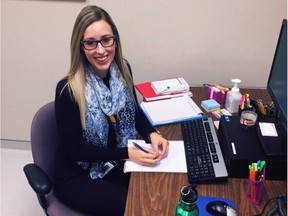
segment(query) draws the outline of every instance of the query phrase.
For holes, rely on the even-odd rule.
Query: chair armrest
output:
[[[48,176],[40,167],[35,164],[31,164],[33,163],[25,165],[23,169],[27,179],[30,185],[35,192],[35,193],[40,195],[44,195],[48,194],[51,190],[52,189],[52,185],[50,180]]]

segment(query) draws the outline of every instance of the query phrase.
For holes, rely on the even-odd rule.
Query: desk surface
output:
[[[165,216],[170,216],[175,215],[175,211],[176,205],[180,196],[180,191],[182,187],[189,184],[188,181],[187,174],[163,173],[132,173],[126,205],[125,216],[133,216],[137,215],[142,216],[150,215]],[[220,183],[197,184],[197,188],[198,194],[202,196],[221,197],[232,200],[235,204],[239,215],[253,215],[261,212],[267,200],[281,195],[287,194],[287,181],[265,180],[261,201],[259,205],[254,205],[247,200],[245,196],[245,189],[246,179],[229,178],[228,182]],[[180,124],[174,124],[158,127],[156,128],[160,130],[164,137],[170,140],[177,140],[182,139],[182,136]],[[265,101],[271,100],[266,90],[241,89],[241,93],[250,93],[250,98],[255,99],[261,98]],[[206,93],[206,88],[202,87],[192,87],[191,89],[193,93],[193,100],[199,105],[201,101],[205,99]],[[276,203],[272,201],[266,208],[266,212]]]

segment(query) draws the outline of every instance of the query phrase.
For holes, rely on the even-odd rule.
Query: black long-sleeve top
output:
[[[82,133],[82,129],[79,109],[77,103],[76,103],[69,85],[67,85],[67,79],[63,79],[58,83],[56,88],[55,105],[56,120],[61,142],[56,156],[55,169],[55,184],[60,183],[73,177],[82,174],[85,172],[89,172],[90,168],[88,170],[84,170],[77,165],[77,161],[86,162],[98,162],[117,161],[128,158],[128,147],[120,148],[116,147],[117,143],[113,127],[108,117],[107,117],[109,124],[108,143],[108,147],[106,148],[85,144]],[[139,105],[137,105],[136,110],[135,123],[136,129],[141,136],[147,141],[149,134],[155,131],[154,127],[149,122]],[[109,76],[103,80],[106,85],[109,85]],[[133,93],[136,102],[137,101],[135,89],[134,88]]]

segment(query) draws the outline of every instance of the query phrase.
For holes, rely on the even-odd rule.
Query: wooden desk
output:
[[[157,173],[132,173],[126,205],[125,216],[171,216],[175,215],[175,211],[176,205],[180,196],[180,191],[182,187],[189,184],[188,181],[187,174]],[[261,201],[259,205],[255,205],[251,203],[246,199],[245,194],[246,179],[229,178],[228,182],[222,183],[197,184],[197,190],[199,195],[203,196],[222,197],[227,198],[233,201],[237,207],[238,215],[254,215],[261,212],[267,200],[281,195],[287,194],[287,181],[279,181],[265,180]],[[158,127],[158,128],[166,139],[173,140],[182,139],[182,136],[180,124],[175,124]],[[249,93],[252,99],[262,98],[264,102],[270,100],[269,94],[264,90],[241,89],[242,93]],[[193,87],[191,89],[193,93],[193,100],[199,105],[201,100],[205,99],[206,93],[206,88],[202,87]],[[275,204],[275,200],[266,207],[266,213]]]

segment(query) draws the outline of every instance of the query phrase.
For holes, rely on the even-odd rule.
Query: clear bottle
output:
[[[187,186],[186,186],[181,189],[181,193],[180,198],[176,207],[176,216],[198,216],[199,214],[199,209],[196,203],[198,196],[197,190],[196,189],[196,185],[189,185]]]
[[[228,91],[225,104],[225,108],[231,113],[237,113],[239,111],[239,107],[241,99],[242,96],[238,87],[238,84],[242,82],[241,81],[240,79],[234,79],[230,80],[234,83],[234,87],[229,91]]]

